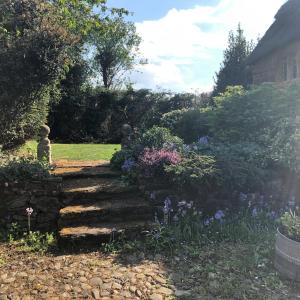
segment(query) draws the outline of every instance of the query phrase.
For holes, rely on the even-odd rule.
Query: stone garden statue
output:
[[[41,126],[39,134],[40,138],[37,148],[37,154],[38,160],[48,162],[51,166],[52,162],[51,145],[51,143],[48,137],[50,133],[50,128],[46,125],[42,125],[44,126]]]
[[[124,124],[121,131],[123,136],[121,142],[122,149],[127,148],[129,147],[132,141],[133,133],[132,127],[128,124]]]

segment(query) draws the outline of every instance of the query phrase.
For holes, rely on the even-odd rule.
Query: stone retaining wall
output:
[[[36,230],[52,232],[57,230],[57,222],[59,214],[59,211],[62,207],[61,197],[62,185],[62,178],[51,178],[39,181],[33,181],[0,183],[0,226],[10,223],[16,222],[21,226],[27,228],[27,219],[26,208],[30,207],[33,208],[33,212],[31,216],[31,230]]]

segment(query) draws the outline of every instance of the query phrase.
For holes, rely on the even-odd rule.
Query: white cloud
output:
[[[217,6],[197,6],[193,8],[182,10],[172,9],[162,19],[137,23],[137,30],[143,40],[140,50],[150,63],[140,68],[141,73],[135,74],[133,78],[137,83],[137,87],[155,88],[159,86],[168,89],[180,91],[198,88],[209,90],[213,84],[212,76],[217,71],[222,58],[222,51],[226,48],[229,31],[236,28],[238,23],[241,23],[247,38],[256,40],[258,36],[262,36],[271,24],[277,11],[286,0],[221,0]]]

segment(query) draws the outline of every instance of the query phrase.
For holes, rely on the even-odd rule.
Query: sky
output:
[[[274,20],[274,16],[285,0],[108,0],[106,4],[110,7],[123,7],[134,13],[130,20],[135,22],[138,34],[143,38],[140,48],[142,56],[148,60],[148,64],[140,67],[130,76],[136,88],[147,88],[157,90],[170,90],[178,92],[206,92],[212,90],[214,83],[214,77],[223,59],[223,52],[227,45],[229,30],[235,30],[240,22],[247,39],[256,41],[258,37],[262,37]]]

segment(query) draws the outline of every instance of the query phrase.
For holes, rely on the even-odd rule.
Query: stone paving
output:
[[[143,253],[122,256],[114,255],[107,255],[97,252],[67,255],[37,255],[30,253],[23,253],[7,245],[0,246],[0,255],[5,260],[5,264],[0,267],[0,300],[58,299],[100,299],[104,300],[113,299],[143,299],[158,300],[173,299],[175,294],[179,292],[168,281],[169,272],[160,260],[160,257],[150,260],[145,258]]]

